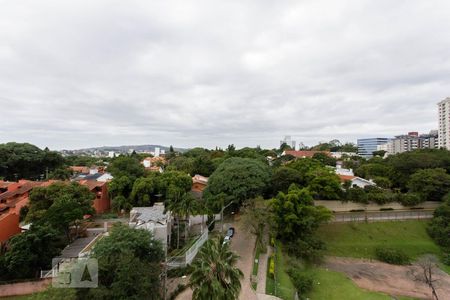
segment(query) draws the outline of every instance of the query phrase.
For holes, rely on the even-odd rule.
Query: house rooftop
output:
[[[170,214],[165,211],[165,207],[163,203],[156,203],[151,207],[133,207],[130,213],[130,221],[133,222],[144,222],[142,223],[152,222],[164,224],[166,223],[168,219]]]

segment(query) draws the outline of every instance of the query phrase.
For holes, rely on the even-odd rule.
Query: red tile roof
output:
[[[338,175],[340,179],[342,182],[349,181],[353,180],[353,179],[357,178],[356,176],[346,175]]]
[[[96,180],[82,180],[78,182],[82,185],[85,185],[91,191],[98,187],[101,187],[107,183],[105,182],[100,182]]]

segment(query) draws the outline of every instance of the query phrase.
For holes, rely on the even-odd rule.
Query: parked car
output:
[[[228,230],[226,235],[230,237],[231,238],[233,237],[235,233],[235,229],[234,227],[230,227]]]

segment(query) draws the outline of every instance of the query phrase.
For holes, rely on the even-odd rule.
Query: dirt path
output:
[[[397,266],[375,261],[356,259],[350,258],[330,257],[326,259],[325,267],[335,271],[342,272],[348,276],[360,287],[368,290],[386,293],[390,295],[403,296],[407,296],[422,299],[432,299],[430,288],[423,283],[415,280],[414,271],[417,275],[420,271],[420,267],[414,265],[410,266]],[[437,293],[440,300],[450,300],[450,276],[439,269],[436,273],[435,278],[439,280],[436,284],[437,288]]]

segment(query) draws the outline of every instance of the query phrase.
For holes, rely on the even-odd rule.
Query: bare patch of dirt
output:
[[[335,271],[344,273],[356,283],[360,287],[367,290],[386,293],[390,295],[405,296],[422,299],[432,299],[430,288],[425,284],[417,280],[414,274],[418,274],[421,270],[419,266],[415,265],[405,266],[400,266],[392,265],[376,261],[350,258],[332,257],[328,257],[325,263],[325,267]],[[440,300],[450,300],[450,276],[441,270],[437,270],[434,276],[438,281],[436,282],[437,292]]]

